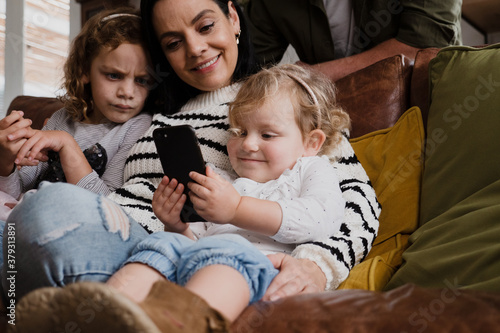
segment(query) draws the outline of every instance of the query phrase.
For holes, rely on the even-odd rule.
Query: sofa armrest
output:
[[[272,302],[260,301],[249,306],[232,325],[232,332],[271,332],[275,333],[288,332],[424,332],[492,332],[498,330],[500,314],[500,294],[496,293],[457,289],[451,283],[449,288],[437,289],[429,289],[407,284],[391,291],[377,292],[362,290],[343,290],[311,294],[296,295]]]

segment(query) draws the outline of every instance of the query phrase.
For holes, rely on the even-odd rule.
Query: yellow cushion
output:
[[[369,176],[382,208],[379,219],[380,223],[378,234],[374,242],[372,249],[364,260],[352,269],[348,278],[340,285],[338,289],[356,289],[381,290],[393,275],[402,262],[402,252],[407,248],[409,235],[415,231],[418,225],[418,217],[423,158],[424,130],[421,113],[419,107],[413,107],[405,112],[393,127],[373,132],[351,140],[354,151]]]

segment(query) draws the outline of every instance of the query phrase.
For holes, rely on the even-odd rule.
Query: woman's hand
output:
[[[206,176],[192,171],[189,176],[196,182],[190,182],[188,186],[191,192],[189,193],[193,206],[198,214],[208,221],[221,224],[231,223],[236,215],[236,211],[241,200],[241,196],[229,182],[214,172],[211,168],[207,166],[206,171]]]
[[[22,111],[13,111],[8,116],[0,120],[0,155],[2,158],[0,165],[0,176],[6,176],[10,174],[14,168],[16,156],[21,148],[30,136],[34,135],[34,130],[30,127],[33,122],[29,119],[23,118],[24,114]]]
[[[262,300],[268,300],[273,301],[283,297],[306,293],[311,293],[324,291],[326,286],[326,277],[319,267],[313,262],[307,259],[297,259],[289,255],[280,253],[268,255],[268,257],[271,261],[276,269],[280,270],[279,274],[273,279]]]
[[[158,218],[165,226],[165,230],[180,233],[185,233],[189,225],[181,221],[180,216],[181,211],[186,200],[186,195],[183,194],[184,186],[175,179],[169,180],[168,176],[164,176],[161,182],[153,195],[152,204],[153,211]]]

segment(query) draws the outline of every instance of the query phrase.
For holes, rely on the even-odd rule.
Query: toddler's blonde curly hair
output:
[[[337,103],[335,85],[330,79],[319,73],[294,64],[286,64],[265,68],[248,78],[243,84],[235,99],[229,106],[229,122],[232,129],[238,131],[246,117],[267,102],[270,98],[280,94],[287,93],[294,108],[296,122],[301,131],[303,138],[314,129],[320,129],[326,134],[326,139],[318,154],[329,154],[340,141],[343,135],[348,135],[351,127],[350,117]]]

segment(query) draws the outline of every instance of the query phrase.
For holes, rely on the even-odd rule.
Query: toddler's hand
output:
[[[161,182],[153,195],[152,204],[153,211],[158,218],[165,226],[165,230],[180,233],[184,233],[188,228],[188,224],[181,221],[180,216],[181,211],[186,200],[186,195],[183,194],[184,186],[175,179],[170,181],[168,177],[164,176]]]
[[[189,194],[194,207],[198,214],[208,221],[221,224],[231,223],[235,216],[237,208],[241,200],[241,196],[229,182],[214,172],[208,165],[206,169],[207,176],[191,171],[190,176],[195,182],[190,182],[188,186],[191,192]]]

